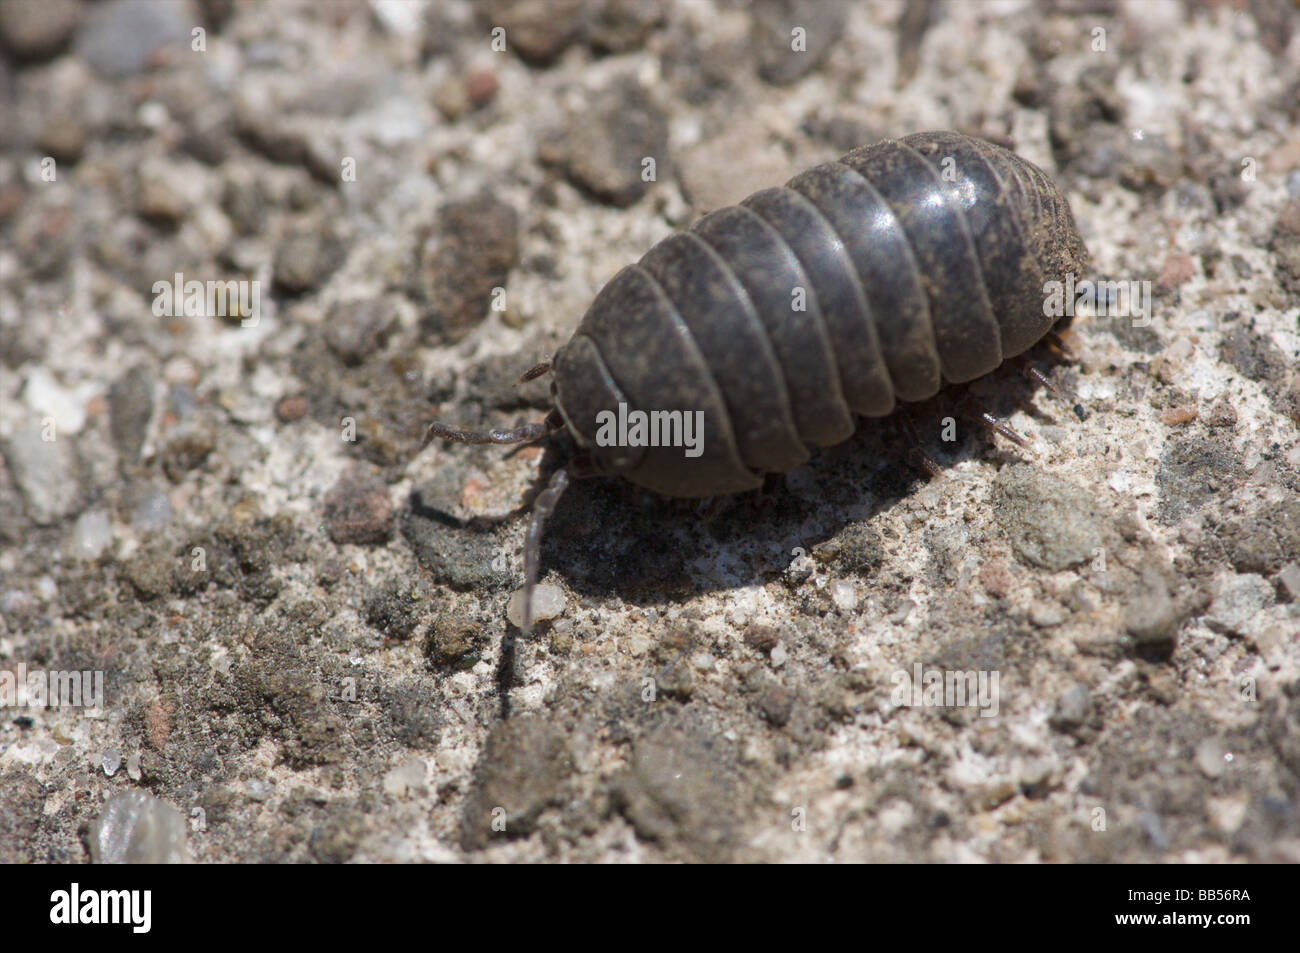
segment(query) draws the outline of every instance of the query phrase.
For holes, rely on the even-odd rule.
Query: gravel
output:
[[[0,695],[17,669],[104,672],[104,709],[30,708],[0,720],[0,863],[116,859],[267,863],[796,861],[1134,863],[1300,862],[1300,509],[1300,157],[1295,70],[1300,40],[1289,5],[1141,2],[1038,5],[580,0],[296,5],[145,0],[0,2],[0,571]],[[600,286],[675,228],[857,145],[930,128],[955,129],[1011,145],[1061,182],[1102,279],[1152,282],[1151,322],[1079,313],[1066,334],[1075,362],[1040,347],[1027,355],[1060,397],[1007,366],[964,392],[1027,437],[1028,451],[983,433],[949,392],[906,412],[941,479],[913,467],[897,420],[874,421],[752,497],[699,504],[659,499],[613,479],[575,480],[551,518],[541,549],[540,623],[526,639],[516,630],[527,517],[537,493],[576,449],[563,434],[526,448],[420,442],[433,417],[466,427],[518,427],[547,413],[550,379],[517,380],[567,341]],[[915,667],[1001,677],[996,718],[962,705],[898,705],[891,688]],[[155,313],[155,283],[256,282],[260,317]],[[1108,50],[1091,49],[1098,18],[1107,23]]]

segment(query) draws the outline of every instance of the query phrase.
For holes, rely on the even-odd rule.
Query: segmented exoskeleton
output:
[[[927,132],[865,146],[702,218],[692,228],[659,241],[640,261],[619,271],[596,297],[570,341],[526,378],[552,371],[553,410],[544,421],[511,431],[471,432],[434,423],[427,438],[517,444],[565,427],[582,449],[581,472],[616,475],[671,497],[705,497],[758,488],[765,473],[788,471],[809,459],[811,448],[839,443],[854,433],[856,415],[877,419],[893,412],[898,401],[925,401],[945,384],[972,381],[1039,342],[1055,323],[1043,307],[1048,283],[1084,269],[1088,255],[1066,200],[1042,170],[1004,148],[953,132]],[[705,436],[698,456],[686,456],[679,446],[602,445],[600,422],[623,410],[704,412]],[[558,471],[536,503],[526,545],[524,629],[531,625],[531,592],[536,583],[542,527],[570,478],[568,468]]]

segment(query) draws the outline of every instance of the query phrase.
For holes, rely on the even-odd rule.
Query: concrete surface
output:
[[[14,0],[0,18],[0,672],[102,671],[101,707],[9,708],[0,721],[0,861],[88,861],[109,799],[139,789],[114,810],[177,810],[190,824],[113,814],[114,854],[211,861],[1300,861],[1300,11],[1292,2],[955,2],[930,5],[608,0],[271,3]],[[507,624],[531,493],[568,449],[418,446],[434,415],[469,426],[513,426],[545,412],[547,382],[513,383],[566,339],[602,282],[661,238],[707,211],[878,137],[951,127],[1012,145],[1063,183],[1101,278],[1152,283],[1150,323],[1079,315],[1069,336],[1077,362],[1034,351],[1063,401],[1007,367],[969,389],[1031,440],[1031,453],[980,432],[945,393],[910,416],[945,476],[927,481],[892,422],[876,423],[750,498],[708,512],[599,480],[574,486],[557,513],[542,553],[553,617],[522,641]],[[257,281],[257,315],[157,314],[154,287],[174,277]],[[983,704],[944,707],[896,690],[918,670],[998,678]],[[790,52],[791,26],[807,28],[807,52]]]

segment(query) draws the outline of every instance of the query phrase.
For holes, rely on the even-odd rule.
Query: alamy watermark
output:
[[[625,402],[620,402],[617,415],[611,410],[600,411],[596,416],[597,427],[596,444],[602,447],[685,447],[685,457],[694,458],[703,454],[704,411],[629,411]]]
[[[1085,280],[1077,282],[1073,273],[1067,273],[1065,281],[1047,281],[1044,286],[1044,315],[1055,319],[1076,314],[1076,308],[1086,310],[1099,317],[1129,317],[1133,327],[1146,327],[1150,324],[1152,312],[1150,281]]]
[[[93,924],[100,925],[129,925],[136,934],[148,933],[151,928],[151,911],[152,891],[148,889],[110,890],[81,889],[79,882],[72,882],[68,890],[56,890],[50,894],[51,907],[49,917],[51,924],[62,925]]]
[[[915,663],[911,673],[905,670],[898,670],[890,677],[895,686],[891,694],[891,700],[897,707],[979,707],[981,717],[996,717],[999,709],[1000,675],[998,671],[973,670],[965,671],[926,669],[919,663]]]
[[[0,670],[0,707],[69,707],[102,708],[104,704],[104,671],[28,670],[25,663],[18,663],[16,671]]]
[[[154,283],[152,289],[154,296],[152,312],[157,317],[208,317],[239,318],[242,327],[256,327],[260,319],[260,282],[256,280],[185,280],[183,273],[177,272],[171,282],[161,280]]]

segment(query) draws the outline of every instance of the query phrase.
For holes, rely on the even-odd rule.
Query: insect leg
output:
[[[1044,387],[1063,403],[1069,404],[1071,400],[1036,367],[1032,366],[1023,354],[1014,359],[1029,378]],[[1068,342],[1054,331],[1049,333],[1045,339],[1048,347],[1064,359],[1073,363],[1078,363],[1077,355],[1070,349]],[[1087,415],[1082,405],[1076,402],[1072,404],[1071,409],[1080,421],[1085,420]]]
[[[511,430],[494,429],[487,431],[464,430],[436,421],[430,424],[421,447],[427,446],[434,438],[470,444],[511,444],[531,442],[563,427],[563,420],[558,411],[551,411],[543,420]]]
[[[1028,359],[1021,355],[1014,358],[1015,363],[1030,380],[1042,386],[1058,399],[1064,402],[1066,398],[1059,388],[1049,380],[1045,374],[1038,368],[1030,363]]]
[[[536,365],[524,373],[519,379],[520,383],[531,381],[546,374],[552,370],[553,362],[549,360]]]
[[[963,409],[970,413],[981,426],[993,433],[999,434],[1018,446],[1031,456],[1036,456],[1027,439],[982,406],[968,392],[960,401]]]
[[[981,411],[977,418],[981,425],[993,432],[1001,435],[1023,449],[1032,456],[1033,451],[1027,439],[1021,435],[1004,422],[986,411]]]
[[[553,475],[546,489],[539,494],[535,502],[532,516],[525,543],[525,581],[521,630],[527,636],[531,630],[533,596],[539,574],[541,540],[546,522],[554,510],[570,481],[570,475],[567,468],[562,468]]]
[[[939,464],[930,457],[924,450],[905,409],[897,415],[900,428],[909,445],[909,461],[927,472],[932,479],[943,479],[943,474]]]
[[[1078,358],[1065,335],[1072,333],[1063,328],[1061,331],[1051,330],[1045,336],[1045,340],[1050,348],[1068,362],[1073,363],[1078,363]]]

